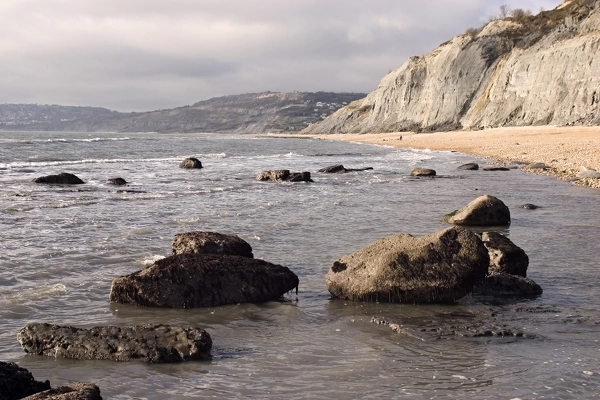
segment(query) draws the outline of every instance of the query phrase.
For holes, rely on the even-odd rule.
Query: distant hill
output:
[[[340,108],[367,95],[363,93],[299,92],[290,93],[264,92],[220,97],[199,102],[189,106],[146,112],[122,113],[101,108],[14,104],[0,104],[0,129],[6,130],[108,132],[230,132],[238,133],[297,132],[311,124],[327,117]]]

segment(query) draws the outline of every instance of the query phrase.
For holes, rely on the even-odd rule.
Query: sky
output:
[[[124,112],[157,110],[188,105],[214,97],[267,91],[282,92],[302,91],[369,92],[375,89],[385,74],[401,66],[408,57],[424,54],[469,28],[482,26],[491,16],[498,15],[501,5],[530,10],[534,13],[555,8],[563,0],[125,0],[1,0],[0,8],[0,103],[56,104],[78,106],[96,106]]]

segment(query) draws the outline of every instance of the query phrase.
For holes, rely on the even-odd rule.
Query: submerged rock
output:
[[[528,210],[532,210],[540,208],[539,206],[529,203],[524,203],[526,204],[519,205],[519,208],[527,209]]]
[[[526,277],[529,263],[529,258],[525,251],[516,245],[508,238],[496,232],[483,232],[482,237],[483,242],[489,252],[490,260],[490,264],[489,273],[504,273]]]
[[[230,304],[253,302],[263,302],[280,299],[285,293],[298,287],[298,277],[286,267],[270,263],[262,260],[239,256],[185,253],[171,256],[157,261],[146,269],[113,280],[109,300],[120,303],[128,303],[145,306],[180,308],[209,307]]]
[[[21,400],[102,400],[100,393],[100,389],[95,384],[85,383],[70,383],[70,384],[41,392],[23,399]]]
[[[203,168],[201,161],[196,158],[192,157],[184,159],[180,164],[179,167],[185,169],[199,169]]]
[[[501,166],[488,166],[483,168],[483,171],[510,171],[510,168],[505,167]]]
[[[191,232],[180,233],[174,236],[172,242],[172,248],[173,254],[194,253],[222,254],[239,256],[253,258],[252,248],[249,243],[235,235],[226,235],[213,232],[195,231]]]
[[[475,286],[474,292],[479,294],[495,296],[534,296],[541,295],[543,291],[541,287],[531,279],[520,276],[503,273],[495,273],[486,277],[484,281]]]
[[[412,303],[453,303],[472,291],[474,284],[482,280],[488,272],[489,260],[488,252],[480,238],[475,234],[463,228],[452,227],[430,235],[418,238],[407,234],[401,234],[383,238],[356,252],[341,258],[333,264],[326,277],[327,288],[333,296],[349,300]]]
[[[479,165],[476,163],[469,163],[461,165],[456,169],[460,170],[479,170]]]
[[[74,174],[63,172],[57,175],[51,175],[35,178],[33,182],[37,183],[54,184],[82,184],[86,183]]]
[[[343,165],[335,165],[327,167],[318,170],[318,172],[325,173],[339,173],[356,172],[369,170],[373,170],[373,167],[358,168],[350,169],[345,168]]]
[[[126,185],[127,183],[128,182],[124,179],[120,177],[115,177],[117,178],[111,178],[106,181],[110,184],[117,185]]]
[[[27,369],[19,367],[16,363],[10,362],[0,362],[0,400],[12,400],[21,399],[27,396],[50,389],[50,382],[48,381],[42,382],[36,381],[31,373]]]
[[[210,335],[204,330],[192,327],[186,328],[163,325],[145,325],[130,327],[103,326],[86,329],[42,323],[33,323],[27,325],[18,332],[17,339],[25,351],[32,354],[83,360],[97,359],[102,360],[129,361],[137,360],[152,363],[168,363],[195,360],[202,360],[210,358],[212,343]]]
[[[487,195],[483,195],[474,200],[462,209],[453,212],[444,216],[443,220],[451,224],[469,226],[503,226],[510,225],[510,210],[503,202],[495,197]]]
[[[411,176],[434,176],[436,175],[436,171],[432,169],[422,168],[415,168],[411,170],[410,175]]]

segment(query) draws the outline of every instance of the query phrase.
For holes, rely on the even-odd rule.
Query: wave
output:
[[[61,283],[46,286],[26,287],[17,287],[7,290],[5,289],[3,294],[0,297],[1,300],[9,301],[22,300],[26,299],[31,300],[36,300],[47,297],[65,294],[67,293],[67,286]]]
[[[29,144],[52,143],[70,143],[85,142],[89,143],[98,142],[103,142],[126,141],[132,139],[129,137],[117,137],[111,138],[96,137],[92,138],[60,138],[38,139],[0,139],[0,143],[7,144]]]

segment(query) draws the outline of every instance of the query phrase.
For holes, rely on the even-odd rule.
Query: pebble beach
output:
[[[577,174],[584,168],[600,171],[600,127],[570,127],[537,126],[533,127],[510,127],[473,131],[456,131],[429,133],[398,132],[388,133],[310,135],[314,138],[333,140],[340,140],[367,144],[384,145],[399,148],[427,149],[437,151],[454,151],[489,158],[491,164],[509,165],[520,164],[522,168],[536,174],[551,175],[563,180],[571,180],[573,184],[600,189],[600,179],[594,178],[577,179]],[[544,163],[546,168],[528,168],[529,164]]]

